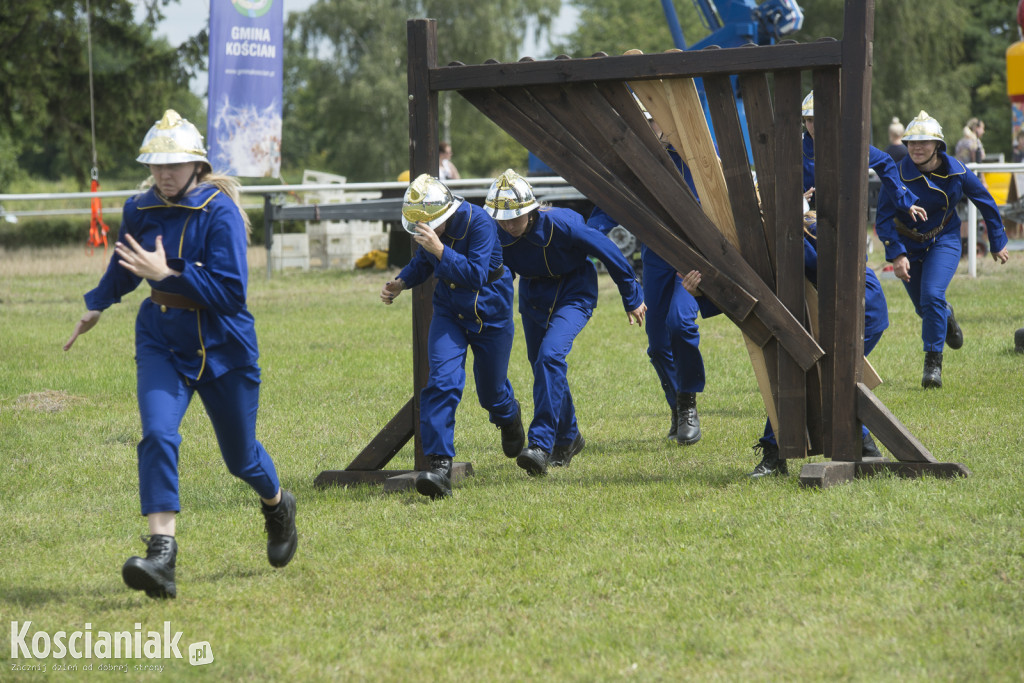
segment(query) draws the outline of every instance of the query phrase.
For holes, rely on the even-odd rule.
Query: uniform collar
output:
[[[939,156],[945,161],[934,171],[928,173],[928,177],[945,178],[966,173],[966,168],[960,161],[944,152],[938,152]],[[906,182],[914,181],[922,178],[925,174],[920,171],[908,154],[899,163],[899,170],[901,178]]]
[[[151,187],[137,197],[137,205],[140,210],[177,207],[196,210],[203,209],[221,190],[210,184],[203,183],[194,188],[183,198],[177,203],[170,203],[158,194],[155,187]]]

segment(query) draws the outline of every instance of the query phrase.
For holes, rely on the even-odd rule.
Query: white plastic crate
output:
[[[298,268],[304,271],[308,271],[310,266],[309,235],[301,233],[287,234],[274,235],[271,250],[271,260],[272,268],[276,270]]]

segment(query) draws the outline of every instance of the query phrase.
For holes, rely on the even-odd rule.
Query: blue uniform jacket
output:
[[[200,310],[164,308],[148,298],[142,302],[136,321],[136,350],[165,351],[178,372],[192,380],[201,381],[212,379],[236,368],[256,365],[258,350],[253,317],[246,307],[248,269],[246,231],[240,210],[230,198],[211,185],[203,184],[193,190],[177,204],[168,204],[151,189],[126,201],[119,236],[121,242],[128,233],[146,250],[154,250],[157,236],[162,235],[168,266],[182,274],[149,284],[153,288],[187,297],[206,307]],[[115,253],[97,287],[84,295],[88,310],[103,311],[137,288],[142,279],[121,266]]]
[[[519,290],[521,314],[546,328],[551,314],[560,306],[574,304],[590,309],[597,305],[598,296],[596,267],[588,257],[600,258],[617,285],[626,311],[636,310],[643,302],[642,290],[635,273],[618,248],[609,238],[586,224],[579,214],[569,209],[552,208],[538,210],[531,229],[517,239],[503,230],[499,233],[505,264],[521,278]]]
[[[905,253],[912,262],[921,259],[936,239],[951,233],[960,234],[961,221],[956,212],[956,206],[964,196],[975,204],[985,221],[992,253],[1000,252],[1008,242],[999,212],[994,200],[979,178],[959,161],[944,152],[940,152],[941,163],[937,170],[926,175],[922,173],[908,156],[899,163],[898,168],[901,178],[919,199],[917,204],[927,211],[928,219],[923,222],[914,222],[904,208],[894,201],[885,185],[880,193],[876,215],[876,231],[885,248],[886,259],[890,261]],[[925,243],[902,237],[897,231],[895,225],[896,219],[909,229],[922,233],[928,233],[946,222],[945,228]]]
[[[868,165],[878,176],[884,189],[888,191],[902,210],[907,212],[914,204],[918,204],[917,197],[900,178],[896,164],[890,155],[875,147],[869,145],[869,154]],[[803,177],[803,188],[805,192],[815,186],[815,169],[814,142],[811,136],[804,132],[802,147]]]
[[[445,247],[440,260],[422,248],[417,249],[411,261],[399,274],[406,287],[413,287],[425,281],[432,274],[439,279],[433,294],[433,309],[448,315],[470,332],[481,332],[485,326],[498,326],[510,324],[512,313],[513,286],[511,275],[506,271],[495,281],[488,284],[488,278],[502,266],[502,250],[497,238],[498,228],[496,223],[483,209],[464,200],[448,220],[444,233],[439,237]]]

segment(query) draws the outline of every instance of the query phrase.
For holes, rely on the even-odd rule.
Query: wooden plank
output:
[[[804,265],[802,207],[800,202],[801,186],[800,115],[800,71],[793,70],[776,73],[775,139],[776,177],[776,290],[780,301],[788,310],[799,313],[802,320],[805,308],[804,291],[805,282]],[[805,371],[786,348],[778,354],[778,412],[779,422],[776,436],[781,458],[806,457],[808,444],[806,407],[807,403]]]
[[[774,269],[775,257],[775,153],[774,142],[775,136],[774,115],[771,92],[765,74],[745,74],[739,76],[738,81],[743,98],[754,166],[758,171],[757,186],[764,218],[762,223],[765,234],[763,240],[766,246],[770,266]],[[771,281],[774,282],[774,270]]]
[[[410,399],[367,446],[356,457],[345,469],[365,471],[382,469],[404,446],[410,439],[414,438],[416,430],[415,409],[414,400]]]
[[[737,249],[730,244],[704,214],[694,198],[688,194],[672,193],[678,181],[664,172],[657,163],[653,163],[637,139],[618,117],[606,107],[600,106],[600,93],[592,87],[573,85],[573,99],[579,104],[571,114],[577,118],[579,110],[585,110],[605,137],[605,144],[609,145],[627,161],[632,160],[636,177],[650,189],[657,199],[676,220],[697,249],[721,270],[732,273],[740,285],[758,299],[758,305],[754,312],[802,367],[810,367],[823,355],[816,342],[791,313],[779,303],[771,289],[754,273]],[[643,235],[638,235],[642,240],[647,241]]]
[[[960,463],[943,462],[935,463],[876,461],[863,461],[855,463],[857,477],[871,476],[883,472],[888,472],[904,478],[921,478],[928,475],[938,478],[953,478],[970,476],[971,472],[966,466]]]
[[[869,430],[893,455],[899,462],[924,462],[933,463],[938,462],[928,450],[886,407],[863,383],[858,383],[856,387],[857,405],[857,417]]]
[[[749,163],[731,79],[725,75],[704,77],[703,81],[713,124],[716,131],[724,183],[727,188],[727,198],[730,202],[741,253],[763,281],[770,285],[774,284],[774,271],[769,256],[761,212]]]
[[[831,421],[833,437],[831,459],[858,460],[862,447],[860,426],[857,420],[857,388],[863,356],[864,297],[867,199],[867,173],[870,113],[874,0],[865,0],[861,3],[846,2],[844,16],[843,59],[839,115],[840,129],[838,206],[836,229],[837,256],[835,274],[837,284],[836,303],[834,385]]]
[[[543,85],[606,81],[645,80],[678,77],[696,77],[720,73],[760,73],[791,68],[812,68],[818,66],[839,66],[841,62],[840,42],[819,41],[812,43],[794,43],[703,51],[667,53],[632,56],[606,56],[577,59],[548,60],[442,67],[431,70],[429,85],[433,91],[454,90],[488,89],[499,86],[529,87]]]
[[[813,75],[815,98],[815,199],[816,204],[818,268],[817,287],[819,304],[818,313],[819,321],[818,338],[826,352],[825,360],[821,363],[822,373],[822,409],[829,426],[825,435],[825,452],[832,453],[835,385],[837,296],[840,286],[835,269],[839,254],[836,229],[838,218],[840,128],[838,122],[840,99],[839,73],[835,70],[816,70]]]
[[[463,96],[487,116],[493,120],[528,149],[548,149],[548,162],[554,171],[571,182],[575,187],[598,203],[611,214],[629,221],[626,226],[658,253],[674,254],[674,266],[685,271],[696,269],[706,274],[702,287],[711,300],[753,338],[767,340],[771,335],[761,322],[750,314],[756,303],[752,296],[704,258],[665,225],[589,152],[562,129],[561,125],[541,107],[531,105],[527,98],[518,98],[516,103],[508,99],[503,92],[466,91]]]
[[[816,462],[814,463],[807,463],[802,466],[799,476],[799,483],[801,487],[809,488],[827,488],[837,485],[851,482],[856,476],[856,465],[852,462]]]
[[[875,460],[858,462],[840,461],[808,463],[802,467],[799,477],[799,482],[802,487],[825,488],[850,482],[855,479],[887,472],[905,478],[920,478],[926,475],[942,478],[966,477],[970,475],[970,470],[961,463],[932,463],[879,461]]]
[[[383,493],[389,493],[404,492],[415,488],[415,480],[419,473],[414,471],[412,472],[403,472],[387,478],[383,482]],[[472,465],[466,462],[452,462],[451,483],[453,487],[461,483],[466,477],[474,476],[474,471]]]
[[[418,473],[414,470],[324,470],[314,480],[314,487],[323,488],[330,486],[347,486],[361,484],[373,484],[378,485],[382,484],[388,479],[392,477],[410,473],[414,475]]]
[[[439,164],[438,157],[438,96],[429,87],[429,73],[437,64],[436,22],[431,20],[414,20],[407,23],[408,54],[409,124],[410,175],[413,179],[424,172],[437,177]],[[420,393],[429,380],[428,332],[432,315],[433,277],[412,289],[412,333],[414,385],[413,392],[413,419],[415,431],[415,468],[420,471],[428,468],[424,452],[419,427]],[[419,247],[413,243],[413,252]]]

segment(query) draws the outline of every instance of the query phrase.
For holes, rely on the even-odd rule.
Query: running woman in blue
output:
[[[96,326],[102,312],[147,280],[151,295],[142,302],[136,320],[137,395],[143,434],[137,449],[141,513],[148,518],[147,557],[132,557],[122,566],[125,584],[154,598],[175,598],[176,520],[180,508],[178,467],[181,423],[194,394],[198,393],[213,426],[224,462],[231,473],[246,482],[261,499],[267,535],[267,557],[272,566],[283,567],[291,561],[298,543],[295,496],[280,487],[275,465],[255,434],[259,397],[260,375],[254,320],[246,305],[248,220],[240,206],[237,180],[213,173],[198,129],[169,109],[144,138],[137,161],[147,166],[154,182],[150,188],[126,201],[115,253],[97,287],[85,295],[86,310],[63,349],[69,350],[79,336]]]

